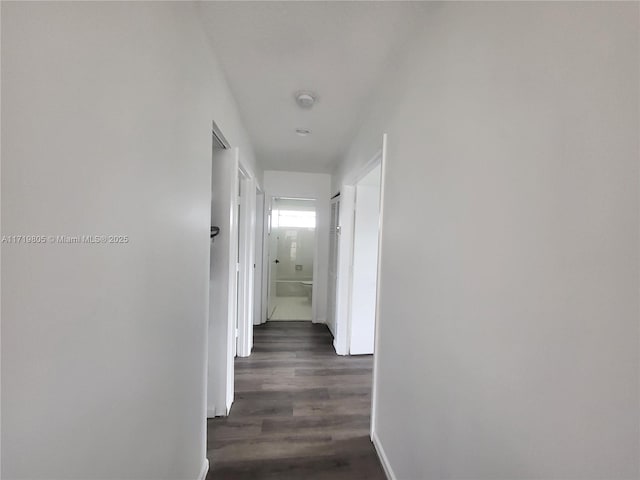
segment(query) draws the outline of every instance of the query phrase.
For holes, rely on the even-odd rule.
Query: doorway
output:
[[[315,275],[316,227],[316,202],[312,199],[273,197],[271,205],[269,240],[269,256],[270,264],[268,320],[291,321],[313,321],[313,295]]]
[[[207,417],[227,416],[234,399],[234,357],[249,357],[253,344],[254,284],[256,227],[256,206],[258,186],[254,176],[244,162],[237,147],[232,149],[214,122],[213,125],[212,173],[211,186],[211,229],[209,291],[208,355],[207,390]]]
[[[384,159],[384,141],[383,148],[364,166],[346,179],[334,201],[336,210],[333,240],[331,264],[336,263],[335,297],[333,301],[333,320],[335,324],[335,350],[340,355],[350,355],[373,354],[375,349],[377,307],[378,275],[380,248],[380,234],[382,214],[381,207],[382,203]]]
[[[245,283],[242,266],[244,245],[242,244],[246,234],[245,230],[246,226],[246,222],[244,217],[242,197],[243,191],[243,184],[247,178],[242,169],[238,169],[237,195],[235,204],[237,224],[238,228],[235,229],[235,237],[233,240],[235,244],[236,260],[235,276],[236,294],[236,298],[234,326],[233,357],[236,357],[240,348],[239,341],[239,331],[244,313],[244,300],[245,292],[243,287]]]
[[[208,356],[207,383],[207,417],[226,416],[231,406],[234,396],[233,385],[235,347],[236,343],[235,336],[237,313],[237,241],[238,211],[235,207],[238,195],[238,178],[239,150],[230,146],[213,121],[212,132],[213,143],[212,152],[210,264],[209,287]]]

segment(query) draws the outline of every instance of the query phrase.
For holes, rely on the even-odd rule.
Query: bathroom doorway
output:
[[[269,259],[270,271],[268,313],[268,320],[289,321],[313,321],[313,300],[316,241],[316,202],[312,199],[273,197],[271,207],[269,237]]]

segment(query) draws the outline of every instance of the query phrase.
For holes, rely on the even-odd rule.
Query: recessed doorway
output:
[[[274,197],[272,201],[270,218],[269,245],[270,271],[268,320],[293,321],[313,321],[313,300],[316,242],[316,202],[312,199]]]

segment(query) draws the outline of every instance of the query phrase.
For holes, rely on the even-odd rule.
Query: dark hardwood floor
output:
[[[235,401],[228,417],[208,420],[208,454],[210,470],[206,480],[275,479],[282,480],[361,479],[374,480],[386,478],[369,438],[369,426],[371,402],[372,356],[341,357],[336,355],[332,346],[332,338],[327,326],[308,322],[270,322],[254,328],[254,347],[250,358],[237,358],[235,364]]]

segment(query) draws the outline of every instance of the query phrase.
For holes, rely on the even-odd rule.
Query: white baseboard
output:
[[[228,416],[230,408],[231,407],[220,409],[213,407],[209,408],[207,408],[207,418],[211,418]]]
[[[337,355],[345,356],[348,355],[348,352],[344,351],[342,351],[337,342],[337,338],[334,338],[333,345]]]
[[[205,480],[208,473],[209,467],[209,463],[208,459],[205,458],[199,475],[198,480]]]
[[[318,318],[314,320],[313,319],[312,323],[318,323],[325,324],[327,323],[326,318]]]
[[[379,459],[382,465],[388,480],[398,480],[392,469],[385,452],[380,441],[380,440],[375,431],[373,431],[371,438]]]

